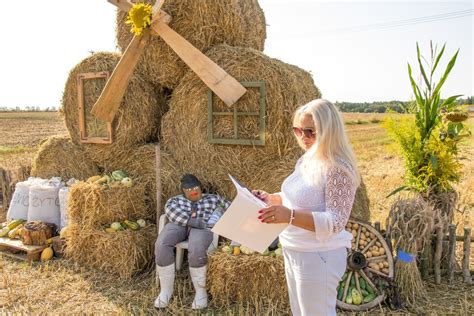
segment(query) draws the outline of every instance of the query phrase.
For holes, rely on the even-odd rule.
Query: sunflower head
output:
[[[149,4],[142,3],[134,4],[128,13],[127,19],[125,23],[131,25],[131,32],[138,36],[142,34],[143,30],[151,25],[152,13],[152,6]]]

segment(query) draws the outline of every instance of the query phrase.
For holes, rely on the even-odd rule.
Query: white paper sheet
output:
[[[262,223],[258,218],[258,211],[267,205],[251,193],[249,189],[239,183],[233,176],[229,175],[237,190],[237,195],[229,207],[212,229],[213,232],[239,243],[257,252],[263,253],[266,249],[289,224],[270,224]]]

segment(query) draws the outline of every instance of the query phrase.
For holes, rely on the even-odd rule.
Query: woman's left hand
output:
[[[288,208],[282,205],[272,205],[267,207],[260,210],[259,209],[259,214],[258,219],[263,223],[267,223],[271,224],[278,223],[289,223],[291,215],[291,210]]]

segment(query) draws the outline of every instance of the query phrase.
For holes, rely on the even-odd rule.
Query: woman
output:
[[[256,189],[254,193],[270,205],[259,211],[259,219],[265,224],[284,223],[290,224],[279,236],[283,249],[286,276],[291,308],[293,315],[336,315],[337,286],[346,268],[347,249],[351,247],[352,235],[344,229],[349,217],[360,178],[356,165],[356,161],[345,132],[341,115],[332,103],[323,99],[318,99],[296,109],[293,121],[293,131],[300,146],[304,149],[305,153],[297,162],[293,173],[284,180],[280,192],[272,194]]]

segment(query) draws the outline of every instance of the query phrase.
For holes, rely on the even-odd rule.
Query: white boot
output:
[[[155,299],[154,306],[157,308],[166,308],[173,293],[174,288],[175,270],[175,265],[174,263],[170,265],[163,267],[156,265],[156,273],[159,279],[160,288],[160,292],[159,296]]]
[[[207,307],[208,303],[208,297],[206,289],[206,279],[207,265],[199,268],[189,268],[192,281],[196,292],[194,300],[192,304],[192,309],[202,309]]]

